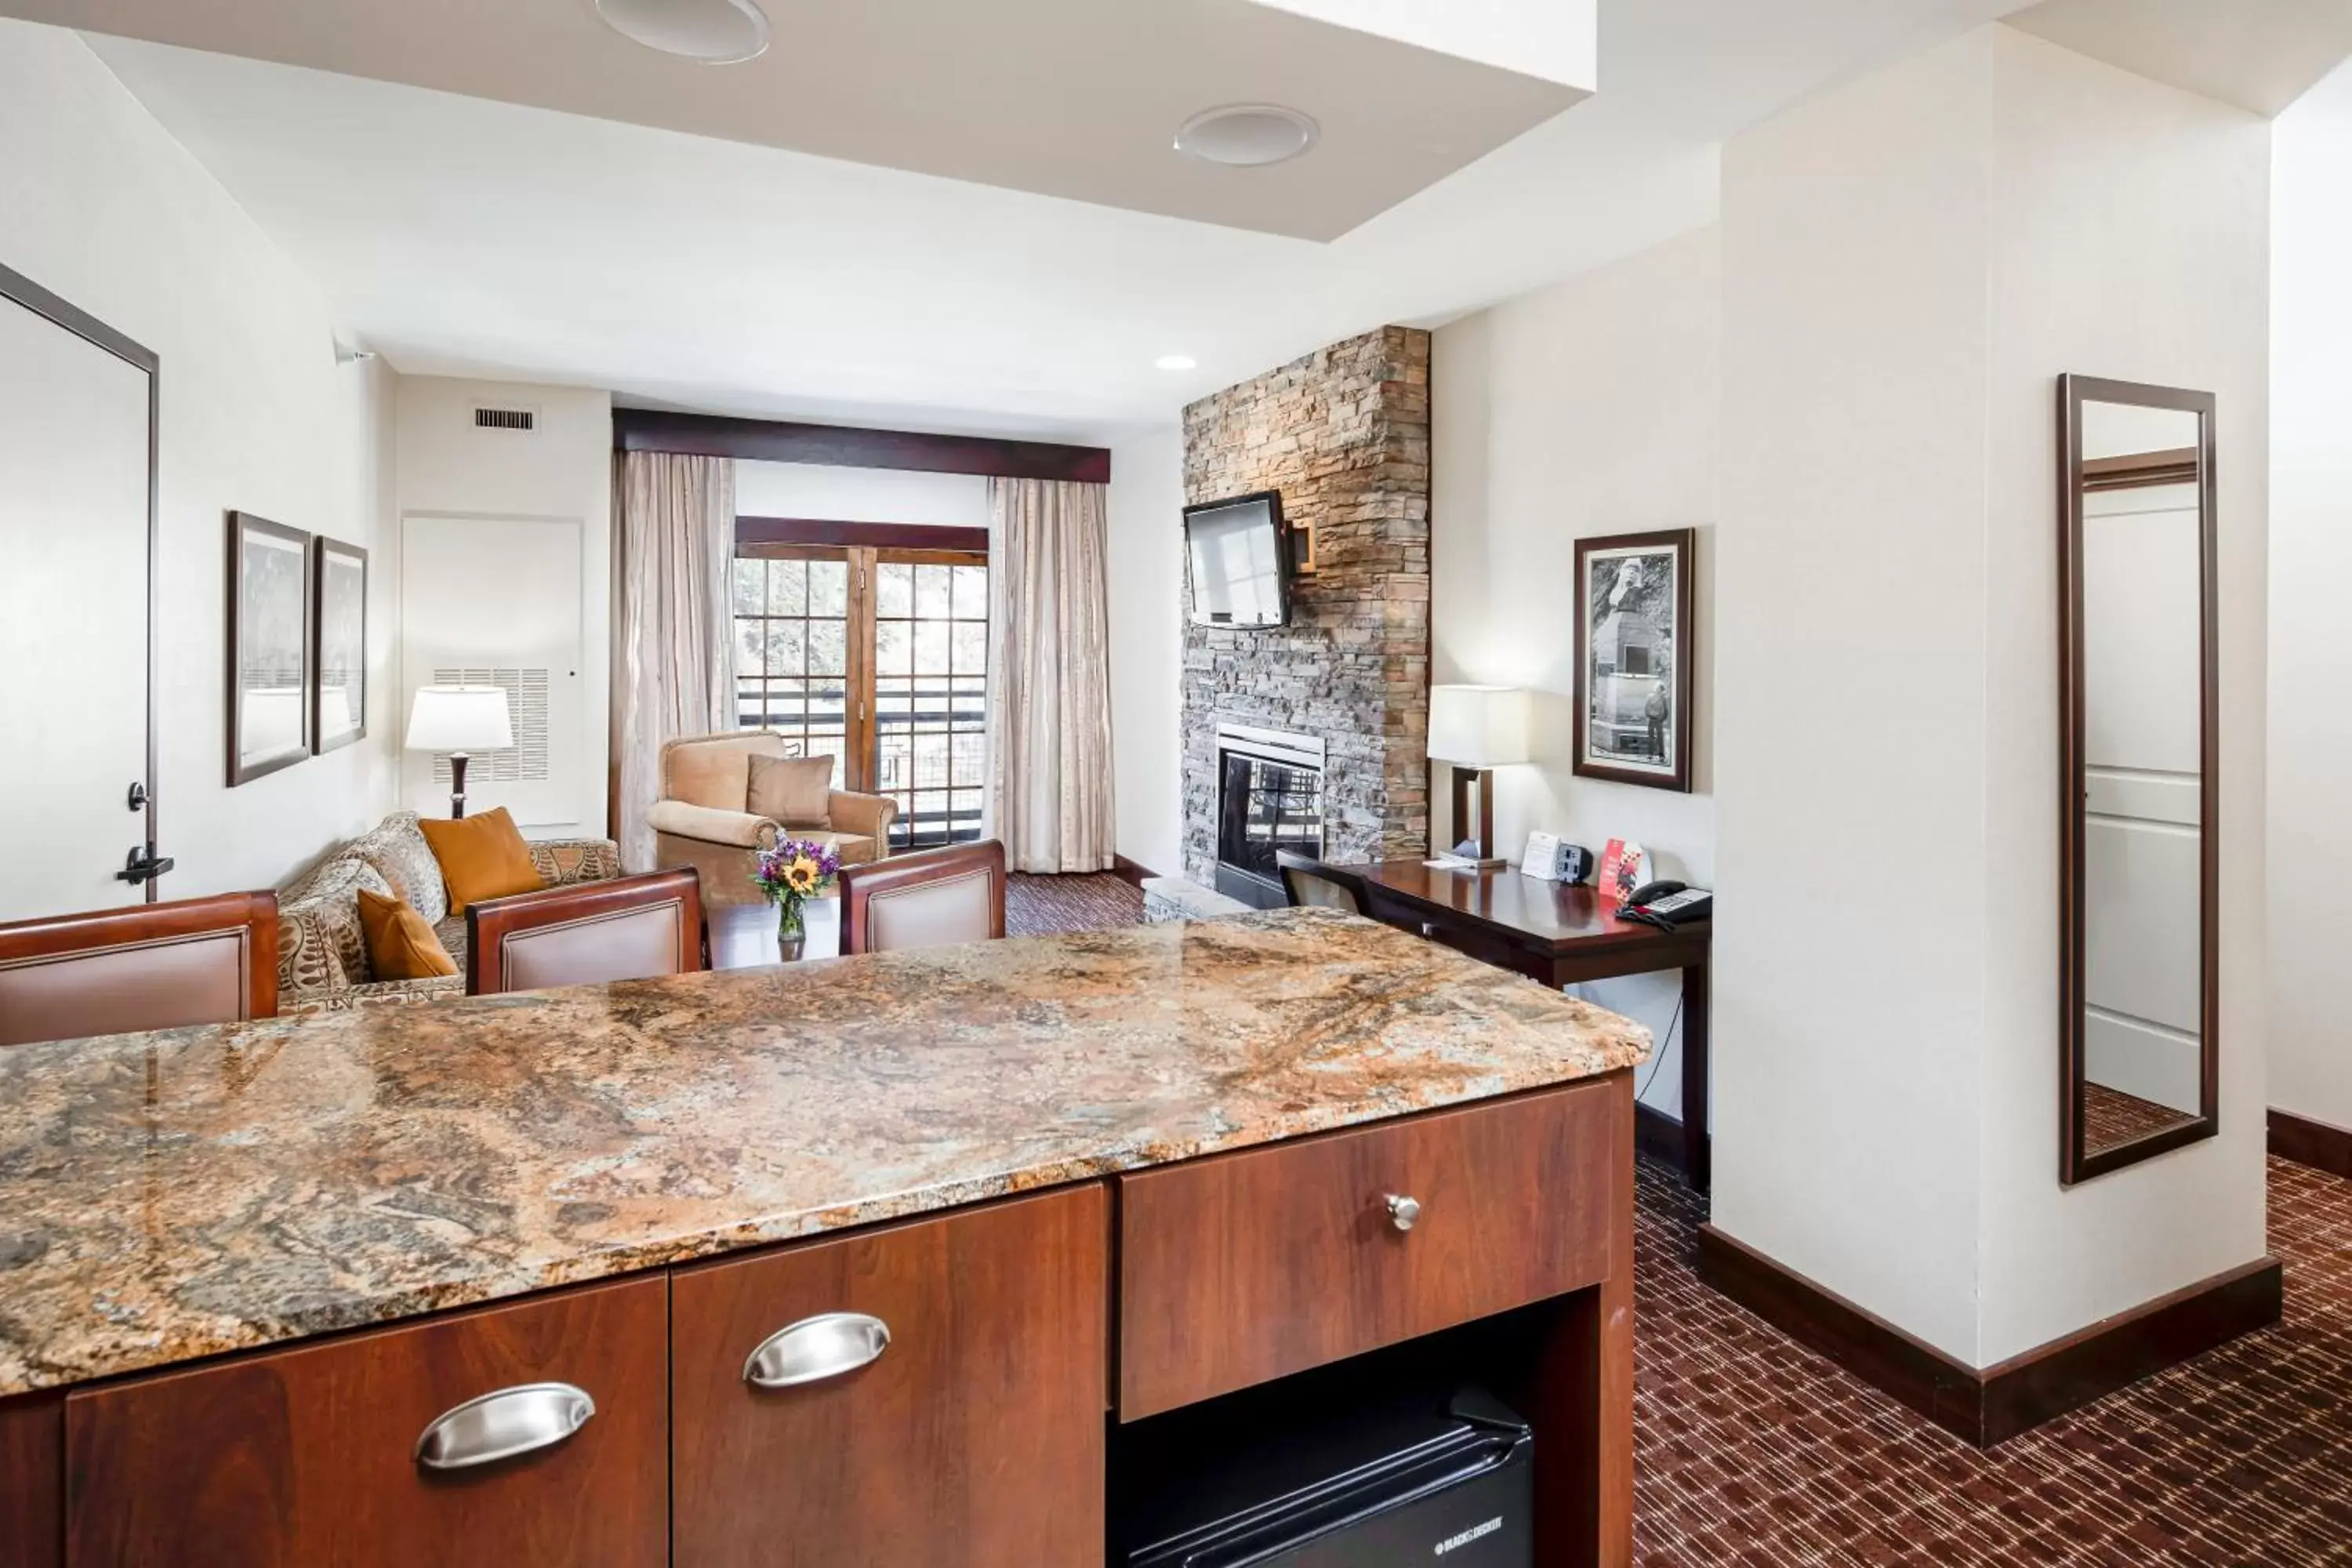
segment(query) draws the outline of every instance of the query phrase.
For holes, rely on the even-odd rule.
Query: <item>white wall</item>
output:
[[[1724,474],[1717,552],[1716,764],[1719,899],[1714,925],[1715,1224],[1779,1261],[1963,1359],[1975,1355],[1983,921],[1982,842],[1984,401],[1989,34],[1980,32],[1816,100],[1727,144],[1724,163]]]
[[[1638,839],[1670,874],[1706,887],[1715,884],[1713,604],[1721,376],[1721,237],[1711,227],[1477,312],[1436,331],[1432,354],[1433,679],[1524,686],[1536,693],[1531,727],[1536,763],[1496,771],[1496,805],[1498,851],[1515,857],[1530,829],[1547,829],[1599,851],[1610,837]],[[1697,527],[1694,792],[1688,795],[1573,776],[1574,542],[1581,536]],[[1648,1024],[1664,1047],[1643,1072],[1644,1104],[1680,1115],[1679,976],[1667,974],[1596,983],[1573,990]],[[1451,842],[1448,791],[1435,789],[1433,839]]]
[[[336,840],[367,829],[393,804],[394,732],[391,584],[397,579],[396,532],[391,526],[391,373],[376,363],[338,367],[331,353],[334,325],[323,299],[222,188],[68,31],[0,20],[0,260],[161,355],[158,681],[159,774],[154,784],[163,849],[179,866],[160,886],[164,899],[274,885]],[[225,785],[225,513],[234,508],[371,550],[369,734],[359,742],[231,790]],[[124,607],[100,584],[58,603],[61,616],[120,616]]]
[[[2339,890],[2352,883],[2352,816],[2346,812],[2347,781],[2352,779],[2352,641],[2344,609],[2352,594],[2352,66],[2344,67],[2274,122],[2269,706],[2270,1105],[2340,1128],[2352,1129],[2352,1058],[2336,979],[2343,920],[2333,913]]]
[[[1108,499],[1109,651],[1116,813],[1116,852],[1160,875],[1181,875],[1181,674],[1182,598],[1182,443],[1181,428],[1172,425],[1111,437],[1112,478]]]
[[[570,764],[578,770],[576,820],[531,824],[533,837],[603,836],[607,832],[612,605],[612,424],[609,395],[570,388],[410,376],[400,381],[398,402],[398,510],[400,517],[450,517],[535,521],[577,521],[582,540],[578,588],[581,649],[570,679],[575,681],[578,725]],[[431,782],[426,761],[411,757],[403,769],[401,789],[405,804],[428,815],[447,815],[447,795]],[[528,434],[475,428],[472,411],[478,402],[534,409],[538,426]],[[485,810],[505,804],[495,783],[469,778],[469,810]],[[518,580],[509,585],[520,599],[548,591],[546,584]],[[409,691],[402,690],[399,724],[404,725]],[[406,616],[428,614],[430,606],[407,605]]]
[[[740,460],[736,462],[737,515],[811,520],[987,527],[990,521],[987,479],[980,476]]]
[[[1717,627],[1719,911],[1717,921],[1716,1222],[1732,1235],[1966,1362],[1985,1365],[2262,1254],[2262,858],[2224,853],[2222,1136],[2067,1191],[2056,1180],[2054,377],[2065,370],[2210,389],[2221,400],[2224,843],[2261,845],[2266,128],[2243,113],[2137,79],[2006,28],[1988,27],[1809,103],[1737,140],[1725,154],[1725,457]]]
[[[1995,28],[1993,175],[1997,195],[1990,294],[1990,486],[1985,532],[1989,633],[1985,898],[1987,954],[1982,1355],[1996,1362],[2131,1306],[2259,1258],[2265,1250],[2265,723],[2270,128],[2255,116],[2088,59],[2014,29]],[[2057,460],[2052,382],[2065,370],[2213,392],[2217,400],[2221,712],[2220,806],[2221,1136],[2064,1192],[2055,1185],[2056,908],[2045,877],[2019,887],[2017,867],[2052,865],[2057,842],[2051,789],[2057,769],[2052,479]]]

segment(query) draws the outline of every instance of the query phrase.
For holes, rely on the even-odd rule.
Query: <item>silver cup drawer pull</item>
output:
[[[803,1319],[774,1332],[752,1352],[742,1373],[746,1382],[760,1388],[784,1388],[814,1383],[855,1371],[877,1360],[890,1343],[890,1331],[883,1320],[861,1313],[832,1312]]]
[[[559,1445],[579,1430],[596,1413],[593,1400],[584,1390],[565,1383],[542,1383],[509,1387],[471,1399],[448,1410],[426,1426],[416,1443],[414,1458],[422,1468],[453,1470],[486,1465]]]
[[[1416,1198],[1404,1194],[1387,1194],[1385,1201],[1386,1211],[1394,1228],[1401,1232],[1410,1232],[1421,1217],[1422,1206]]]

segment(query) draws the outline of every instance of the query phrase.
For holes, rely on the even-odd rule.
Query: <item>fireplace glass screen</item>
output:
[[[1318,857],[1321,851],[1320,774],[1317,770],[1282,763],[1228,751],[1223,754],[1217,854],[1220,862],[1279,888],[1278,848]]]

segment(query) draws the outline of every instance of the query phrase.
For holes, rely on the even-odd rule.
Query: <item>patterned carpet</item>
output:
[[[1984,1454],[1894,1404],[1700,1284],[1691,1262],[1705,1205],[1667,1168],[1642,1162],[1637,1242],[1637,1562],[1646,1568],[1810,1565],[2221,1564],[2280,1568],[2352,1563],[2352,1183],[2275,1159],[2270,1161],[2270,1247],[2285,1264],[2285,1318],[2277,1329],[2236,1342]]]
[[[1007,935],[1035,935],[1133,925],[1141,921],[1143,899],[1140,889],[1117,875],[1105,873],[1049,876],[1013,874],[1008,878],[1006,902]]]

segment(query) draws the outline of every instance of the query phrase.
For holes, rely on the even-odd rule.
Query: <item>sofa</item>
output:
[[[833,846],[844,865],[884,859],[898,805],[890,797],[837,790],[824,792],[824,808],[786,820],[749,811],[751,763],[753,757],[800,758],[805,742],[772,731],[753,731],[682,737],[665,743],[659,754],[659,798],[646,815],[656,837],[656,867],[693,866],[700,874],[705,906],[757,902],[765,897],[751,881],[758,853],[784,838],[802,838]]]
[[[442,873],[414,812],[398,812],[364,836],[332,851],[278,890],[279,1015],[338,1011],[376,1004],[427,1001],[465,993],[466,920],[451,913]],[[459,968],[457,975],[403,981],[378,981],[371,974],[356,897],[362,889],[404,900],[428,921]],[[621,875],[617,847],[605,838],[535,841],[528,846],[534,864],[550,887],[608,879]]]

